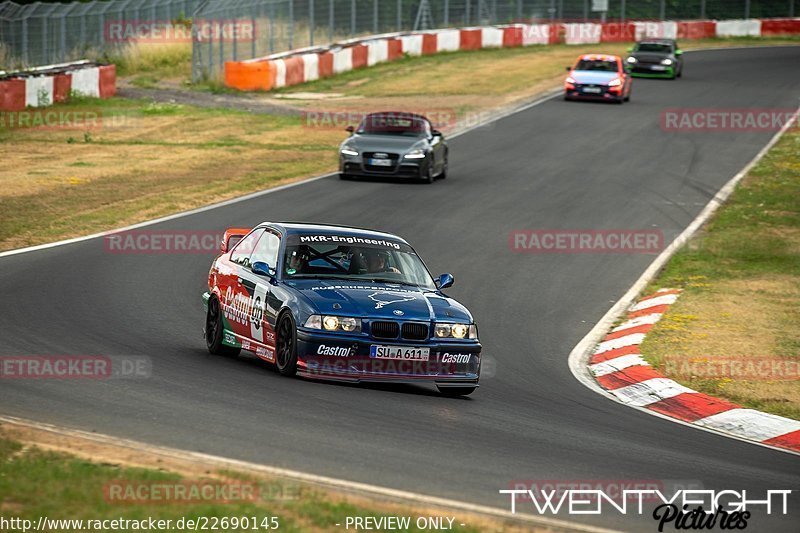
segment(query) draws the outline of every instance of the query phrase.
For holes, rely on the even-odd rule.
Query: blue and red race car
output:
[[[454,282],[450,273],[434,279],[408,242],[389,233],[327,225],[264,222],[253,230],[232,228],[224,233],[220,256],[215,259],[209,273],[208,290],[203,296],[206,317],[204,333],[208,350],[213,354],[237,356],[242,348],[275,365],[280,374],[325,379],[353,381],[433,382],[444,395],[467,395],[478,386],[481,362],[481,346],[473,317],[465,307],[442,292]]]
[[[566,67],[569,72],[564,85],[564,99],[569,100],[576,100],[580,99],[610,101],[620,103],[630,100],[632,79],[625,64],[619,56],[602,54],[586,54],[579,57],[573,67]]]

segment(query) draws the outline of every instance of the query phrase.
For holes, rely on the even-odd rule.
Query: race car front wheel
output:
[[[222,344],[224,332],[223,329],[222,316],[219,301],[215,296],[209,299],[205,328],[205,337],[208,351],[214,355],[219,355],[231,357],[236,357],[240,353],[241,349]]]
[[[471,394],[477,388],[468,386],[464,387],[451,387],[439,386],[437,385],[438,390],[443,396],[452,397],[465,396]]]
[[[297,368],[297,352],[296,329],[290,314],[286,313],[280,318],[276,333],[276,366],[279,373],[286,376],[292,376],[296,374]]]

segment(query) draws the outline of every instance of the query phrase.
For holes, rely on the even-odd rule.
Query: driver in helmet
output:
[[[367,273],[376,273],[385,272],[400,273],[400,270],[388,264],[389,255],[387,251],[371,250],[366,252],[367,266]]]

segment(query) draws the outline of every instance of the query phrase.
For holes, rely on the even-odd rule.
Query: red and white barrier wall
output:
[[[298,50],[250,60],[226,62],[224,77],[226,86],[242,90],[268,90],[314,80],[396,59],[405,55],[416,56],[452,51],[499,47],[560,44],[596,44],[608,42],[630,42],[646,38],[698,39],[718,37],[800,35],[800,18],[788,19],[760,19],[717,21],[711,20],[685,21],[635,21],[604,23],[513,24],[487,27],[474,27],[379,35],[335,44],[325,48]]]
[[[56,102],[64,102],[74,93],[96,98],[108,98],[116,94],[116,65],[100,65],[87,62],[79,62],[73,64],[57,65],[6,75],[0,78],[0,111],[21,111],[28,107],[42,107],[51,105]]]

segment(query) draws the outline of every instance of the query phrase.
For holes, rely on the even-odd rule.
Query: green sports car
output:
[[[674,39],[649,39],[638,42],[629,52],[630,54],[626,60],[628,68],[633,77],[645,77],[674,79],[682,75],[683,64],[682,53]]]

